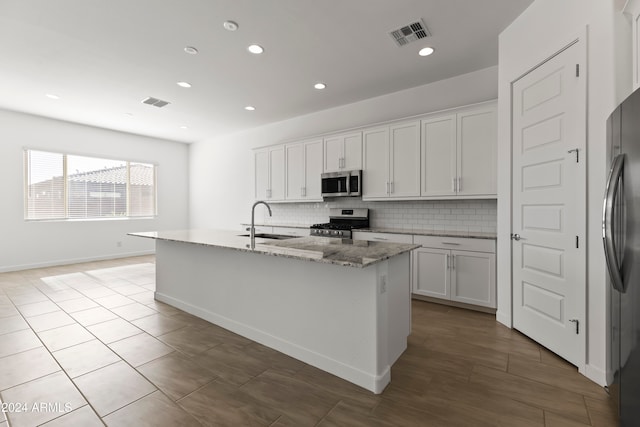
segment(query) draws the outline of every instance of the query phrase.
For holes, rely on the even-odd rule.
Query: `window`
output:
[[[151,164],[31,150],[24,150],[25,172],[25,219],[29,220],[145,217],[156,215],[156,166]]]

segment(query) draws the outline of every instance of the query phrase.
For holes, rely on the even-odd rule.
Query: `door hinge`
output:
[[[579,248],[579,236],[576,236],[575,238],[575,242],[576,248]]]
[[[576,77],[579,77],[580,72],[579,65],[580,64],[576,64]]]
[[[577,319],[570,319],[569,322],[571,322],[575,323],[576,327],[576,334],[579,334],[579,320]]]

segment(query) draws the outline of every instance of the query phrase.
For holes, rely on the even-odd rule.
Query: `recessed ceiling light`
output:
[[[180,126],[180,130],[181,129],[185,130],[189,128],[186,126]]]
[[[46,94],[46,98],[47,97],[51,99],[56,100],[60,99],[61,98],[57,95],[53,94]]]
[[[237,30],[239,26],[236,22],[228,20],[223,23],[223,26],[226,30],[231,31],[235,31]]]
[[[420,50],[418,53],[420,56],[427,56],[431,55],[434,51],[435,50],[431,47],[425,47],[421,49]]]
[[[177,85],[184,88],[190,88],[193,86],[190,83],[182,81],[178,81],[180,82],[177,82]]]
[[[125,115],[129,117],[133,117],[133,114],[129,112],[125,113]]]
[[[184,49],[185,52],[192,55],[196,55],[198,53],[198,49],[194,47],[190,46],[186,46]]]
[[[253,106],[248,106],[244,107],[246,109],[244,110],[250,111],[254,111],[256,108]]]
[[[248,51],[253,54],[260,54],[264,52],[264,50],[261,46],[254,44],[251,45],[247,47]]]
[[[314,85],[315,90],[316,89],[321,90],[326,88],[326,84],[322,83],[323,82],[319,82]]]

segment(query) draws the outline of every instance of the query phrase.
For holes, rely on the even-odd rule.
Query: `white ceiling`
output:
[[[498,64],[498,34],[534,0],[103,0],[0,0],[0,108],[14,110],[117,130],[187,142],[193,142],[421,85]],[[433,36],[403,47],[397,47],[387,32],[422,18]],[[172,102],[162,109],[140,103],[148,95]],[[245,48],[253,42],[265,47],[263,55],[251,55]],[[428,44],[437,50],[431,57],[419,57],[417,51]],[[224,30],[223,21],[234,20],[240,25],[235,33]],[[328,84],[324,92],[312,88],[317,80]],[[200,54],[186,55],[184,46],[195,46]],[[186,81],[194,85],[189,90],[176,86],[177,81]],[[244,106],[255,105],[256,111],[246,112]],[[59,95],[59,100],[48,99],[45,94]]]

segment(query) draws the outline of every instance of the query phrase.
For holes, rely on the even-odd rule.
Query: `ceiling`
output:
[[[534,0],[132,0],[0,0],[0,108],[30,113],[90,125],[185,142],[193,142],[299,116],[455,76],[498,64],[498,35]],[[388,33],[422,18],[432,36],[398,48]],[[150,96],[171,102],[160,109],[140,102]],[[252,42],[264,46],[264,54],[254,55],[246,50]],[[225,20],[237,21],[239,28],[233,33],[222,28]],[[422,58],[416,53],[424,46],[434,47],[435,54]],[[184,52],[186,46],[196,47],[200,53],[191,55]],[[322,81],[328,86],[323,90],[314,89],[313,84]],[[177,81],[190,82],[192,88],[179,88]],[[255,106],[256,111],[245,111],[247,105]],[[51,100],[46,94],[59,96]]]

